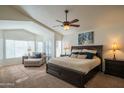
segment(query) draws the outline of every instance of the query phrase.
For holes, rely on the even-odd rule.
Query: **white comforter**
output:
[[[86,74],[91,70],[100,64],[101,60],[100,62],[100,58],[96,57],[93,59],[82,59],[67,57],[59,57],[55,58],[51,58],[53,59],[49,60],[49,63],[55,64],[61,66],[72,69],[79,71],[80,71]]]

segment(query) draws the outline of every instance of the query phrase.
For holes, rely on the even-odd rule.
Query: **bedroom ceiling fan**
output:
[[[59,26],[64,27],[64,30],[69,30],[71,26],[74,27],[80,27],[80,25],[74,24],[72,23],[75,23],[79,21],[78,19],[75,19],[71,21],[68,21],[67,16],[67,15],[69,11],[67,10],[65,10],[65,14],[66,20],[63,22],[59,20],[55,20],[58,22],[62,23],[62,25],[57,25],[52,27],[61,27]]]

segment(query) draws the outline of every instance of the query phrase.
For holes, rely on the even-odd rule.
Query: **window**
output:
[[[3,59],[3,39],[0,38],[0,60]]]
[[[48,57],[49,60],[52,56],[52,45],[51,41],[46,41],[45,47],[46,49],[46,54]]]
[[[35,51],[35,46],[34,41],[26,41],[27,43],[27,48],[30,48],[32,50],[30,51]]]
[[[15,45],[13,40],[6,40],[6,58],[13,58],[15,54],[13,53],[15,53],[14,50],[15,52],[14,47]]]
[[[27,52],[27,50],[30,48],[33,52],[34,50],[34,41],[26,41],[12,40],[6,40],[6,58],[9,58],[20,57],[28,53]]]
[[[43,52],[43,42],[37,42],[37,52]]]
[[[60,57],[62,48],[62,42],[60,41],[56,41],[56,57]]]

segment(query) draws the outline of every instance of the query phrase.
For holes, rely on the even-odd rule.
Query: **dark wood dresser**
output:
[[[124,59],[123,61],[121,60],[117,60],[105,59],[105,74],[108,74],[118,76],[124,78]]]

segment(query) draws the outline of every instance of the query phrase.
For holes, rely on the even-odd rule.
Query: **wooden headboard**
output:
[[[102,55],[103,45],[96,45],[88,46],[90,45],[86,46],[73,46],[71,47],[71,51],[74,49],[86,49],[97,50],[97,52],[96,57],[97,55],[100,59],[101,58],[102,61]]]

